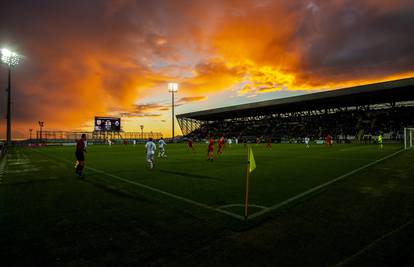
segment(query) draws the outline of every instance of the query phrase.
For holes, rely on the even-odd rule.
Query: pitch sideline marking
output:
[[[405,151],[405,149],[401,149],[389,155],[362,166],[349,172],[338,177],[332,180],[310,189],[297,195],[286,200],[261,211],[254,213],[248,217],[248,219],[252,219],[259,216],[271,211],[278,209],[294,201],[310,194],[327,186],[337,182],[364,169],[365,169],[378,163],[394,156],[404,151]]]
[[[400,231],[401,230],[414,223],[414,219],[411,220],[401,225],[400,226],[376,239],[366,246],[354,254],[346,258],[340,262],[334,265],[335,266],[340,266],[344,265],[356,257],[360,256],[362,254],[370,249],[385,239]]]
[[[219,209],[220,208],[214,208],[205,204],[183,197],[167,192],[161,190],[153,187],[129,180],[121,177],[101,170],[95,169],[96,168],[86,166],[85,168],[93,171],[99,173],[103,174],[118,180],[144,188],[148,190],[152,191],[186,202],[203,208],[221,213],[232,217],[244,221],[244,217],[241,216],[234,213]],[[50,155],[48,155],[42,152],[33,150],[34,151],[41,154],[63,161],[70,163],[74,163],[73,162],[65,159]]]

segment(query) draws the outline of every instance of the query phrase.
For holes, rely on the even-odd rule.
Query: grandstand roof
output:
[[[182,114],[177,115],[177,118],[187,118],[207,121],[259,115],[263,115],[271,113],[298,112],[298,111],[317,110],[331,108],[358,106],[364,105],[388,103],[414,100],[414,78],[410,78],[397,80],[371,84],[340,89],[303,95],[244,104],[212,109]]]

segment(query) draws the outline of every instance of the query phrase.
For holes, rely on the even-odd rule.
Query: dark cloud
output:
[[[317,14],[310,14],[300,25],[296,37],[299,43],[307,44],[302,46],[302,69],[309,79],[315,76],[320,77],[323,81],[354,79],[358,77],[365,78],[376,77],[409,71],[413,71],[414,53],[414,38],[409,33],[414,31],[414,4],[402,1],[399,9],[387,9],[390,7],[382,2],[390,1],[356,1],[350,2],[338,8],[338,1],[315,1],[318,8]],[[399,0],[394,3],[398,5]]]

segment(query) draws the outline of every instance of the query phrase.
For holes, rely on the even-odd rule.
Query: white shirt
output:
[[[310,139],[307,137],[305,137],[304,140],[306,144],[308,144]]]
[[[145,145],[146,151],[147,149],[147,154],[149,154],[150,155],[155,153],[156,147],[155,143],[151,141],[148,141]]]
[[[167,145],[163,139],[161,139],[157,142],[159,143],[159,148],[163,148],[165,144],[165,147]]]

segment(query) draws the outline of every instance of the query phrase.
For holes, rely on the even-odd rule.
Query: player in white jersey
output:
[[[310,141],[309,137],[305,137],[304,140],[305,143],[307,148],[309,148],[310,147],[309,142]]]
[[[110,147],[112,144],[112,142],[108,137],[107,142]]]
[[[151,170],[154,166],[154,156],[156,148],[156,147],[155,143],[154,143],[152,138],[149,138],[149,141],[145,144],[146,152],[146,159],[148,164]]]
[[[134,148],[136,144],[136,140],[134,138],[133,143]]]
[[[231,148],[233,141],[230,137],[227,141],[229,149],[230,148]]]
[[[165,153],[165,146],[167,145],[163,138],[162,139],[162,136],[158,142],[158,149],[159,147],[158,154],[158,158],[163,157],[161,158],[165,158],[168,156]]]

